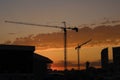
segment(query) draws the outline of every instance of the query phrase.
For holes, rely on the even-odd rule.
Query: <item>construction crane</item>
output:
[[[91,41],[92,39],[89,40],[81,44],[78,44],[76,48],[75,46],[75,51],[77,49],[78,62],[78,70],[80,70],[80,58],[79,51],[81,47]]]
[[[74,31],[78,32],[78,28],[76,27],[73,28],[69,27],[66,26],[66,22],[64,21],[65,22],[61,22],[65,25],[63,26],[54,26],[46,25],[36,24],[23,22],[9,21],[7,20],[4,22],[9,23],[20,24],[24,25],[28,25],[37,26],[46,27],[59,28],[63,30],[64,32],[64,70],[67,70],[67,30],[69,29],[72,30],[76,30]]]

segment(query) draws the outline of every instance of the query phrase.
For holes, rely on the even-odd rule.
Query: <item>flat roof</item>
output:
[[[113,49],[120,49],[120,46],[115,46],[117,47],[113,47]]]
[[[21,45],[10,45],[0,44],[0,50],[19,50],[23,51],[21,50],[28,51],[34,51],[35,50],[35,46],[31,46]]]

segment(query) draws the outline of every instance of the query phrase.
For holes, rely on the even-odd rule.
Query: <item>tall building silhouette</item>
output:
[[[109,62],[108,57],[108,48],[104,48],[101,52],[101,65],[103,69],[106,69],[108,66],[108,60]]]
[[[113,47],[113,60],[114,66],[117,71],[120,71],[120,47]]]

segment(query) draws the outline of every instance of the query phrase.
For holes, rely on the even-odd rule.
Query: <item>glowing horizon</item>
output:
[[[88,60],[97,66],[100,59],[100,55],[99,55],[102,48],[107,47],[116,46],[120,46],[120,12],[119,7],[120,9],[120,0],[92,0],[94,1],[88,0],[0,0],[0,12],[1,10],[0,17],[0,44],[21,45],[36,46],[36,50],[35,52],[47,57],[51,59],[56,63],[52,64],[55,66],[56,65],[61,66],[63,62],[64,51],[63,46],[64,46],[63,31],[60,29],[41,27],[30,26],[26,25],[10,24],[3,22],[6,20],[14,21],[27,22],[35,24],[40,24],[58,26],[63,26],[62,21],[66,21],[67,25],[67,27],[77,27],[80,29],[77,33],[73,31],[69,30],[67,32],[67,48],[68,52],[67,52],[69,64],[70,67],[75,67],[77,62],[77,57],[76,53],[77,53],[74,49],[74,48],[78,43],[82,43],[92,38],[92,41],[88,44],[82,47],[80,53],[82,66]]]
[[[106,48],[107,46],[100,46],[102,47],[98,46],[94,46],[96,47],[84,47],[80,49],[80,59],[81,69],[85,69],[85,63],[88,61],[92,64],[89,66],[99,68],[102,66],[100,65],[101,53],[102,49]],[[58,49],[54,48],[56,49],[51,48],[53,49],[41,50],[36,50],[35,52],[38,54],[43,55],[50,58],[52,61],[53,59],[52,69],[55,70],[64,70],[64,58],[63,60],[64,56],[64,49],[62,48]],[[74,47],[72,48],[67,48],[67,57],[68,69],[77,69],[77,52],[74,48]],[[110,51],[109,53],[110,61],[112,57],[112,53]],[[110,48],[112,47],[112,46],[107,47]],[[73,57],[74,55],[74,59]],[[92,55],[94,56],[91,56]]]

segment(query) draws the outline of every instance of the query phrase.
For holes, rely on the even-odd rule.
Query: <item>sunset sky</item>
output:
[[[67,27],[73,27],[75,26],[79,28],[79,32],[72,31],[68,31],[68,35],[67,54],[68,66],[71,67],[76,67],[77,65],[77,52],[74,48],[76,47],[78,43],[82,43],[90,39],[92,39],[92,41],[87,44],[80,49],[80,56],[81,66],[84,66],[86,61],[90,61],[93,67],[94,66],[100,66],[99,61],[100,63],[100,53],[102,49],[108,47],[110,48],[114,46],[120,46],[120,0],[0,0],[0,44],[6,44],[27,45],[32,45],[36,46],[36,52],[40,54],[48,57],[54,61],[53,65],[53,69],[63,68],[64,52],[63,45],[64,47],[63,36],[63,31],[60,29],[54,28],[40,27],[25,25],[23,25],[6,23],[3,21],[8,20],[13,21],[26,22],[38,24],[48,25],[63,26],[63,25],[64,24],[60,22],[66,21],[67,25]],[[110,50],[110,56],[108,57],[112,58],[111,49]]]

